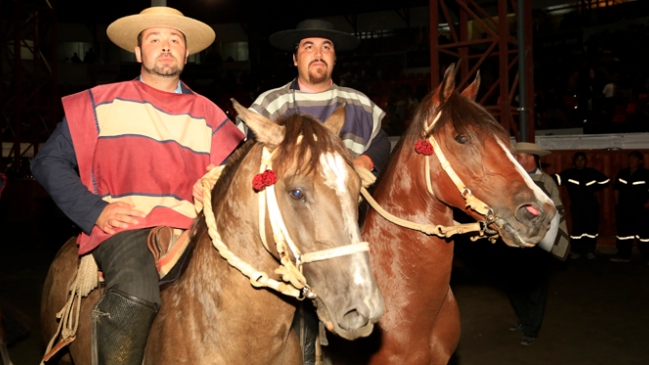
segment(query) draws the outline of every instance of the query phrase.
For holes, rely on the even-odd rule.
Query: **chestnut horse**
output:
[[[302,357],[297,337],[290,327],[298,300],[264,288],[254,288],[273,278],[277,291],[302,294],[316,302],[319,316],[328,329],[347,339],[368,335],[384,310],[383,301],[369,265],[368,244],[362,241],[357,220],[360,179],[354,171],[344,145],[337,135],[344,122],[344,109],[338,109],[324,124],[306,115],[290,115],[275,123],[243,108],[233,100],[236,109],[257,136],[257,142],[249,141],[233,154],[212,191],[211,210],[206,202],[205,215],[212,211],[216,227],[208,226],[200,214],[194,229],[195,234],[190,244],[191,256],[179,280],[161,286],[162,305],[149,334],[144,364],[302,364]],[[79,261],[74,240],[70,240],[59,252],[51,267],[45,284],[41,312],[46,339],[52,335],[57,326],[55,314],[65,303],[65,294]],[[101,290],[94,290],[82,303],[80,323],[76,340],[69,345],[69,352],[75,364],[90,364],[91,311],[101,295]],[[253,191],[253,178],[269,170],[271,165],[277,180],[260,192]],[[233,267],[237,260],[250,264],[237,267],[255,267],[249,279]],[[237,259],[227,254],[227,261],[222,258],[216,241],[226,246]],[[268,199],[268,210],[259,196],[262,192]],[[280,261],[282,271],[275,271]],[[275,204],[282,214],[273,211]]]
[[[440,86],[424,99],[417,110],[414,121],[395,148],[390,161],[372,195],[385,211],[410,222],[453,227],[453,208],[458,208],[489,227],[481,233],[499,234],[509,246],[530,247],[543,238],[556,211],[552,202],[534,183],[513,157],[507,133],[484,108],[474,102],[479,83],[479,77],[461,93],[456,92],[454,67],[450,65]],[[362,230],[363,238],[373,242],[371,256],[372,266],[385,301],[386,311],[371,336],[351,343],[335,339],[323,350],[338,364],[397,364],[402,365],[447,364],[458,344],[460,333],[459,309],[449,285],[453,258],[453,241],[399,226],[387,220],[371,209],[368,213]]]

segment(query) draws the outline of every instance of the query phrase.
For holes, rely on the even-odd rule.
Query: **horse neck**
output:
[[[234,337],[238,332],[237,323],[254,321],[258,323],[256,328],[262,333],[270,333],[281,336],[280,332],[288,332],[296,308],[286,298],[269,289],[256,289],[251,286],[249,279],[238,270],[234,269],[219,253],[213,244],[206,230],[201,230],[202,234],[196,243],[195,250],[181,281],[174,288],[178,291],[183,291],[182,295],[192,297],[202,303],[210,303],[202,306],[202,313],[196,317],[200,319],[219,317],[225,319],[217,324],[219,334],[231,332]],[[245,158],[236,172],[226,193],[218,202],[214,202],[214,211],[216,219],[216,226],[222,240],[233,254],[259,271],[266,272],[271,277],[275,276],[273,271],[279,264],[264,248],[259,237],[258,224],[258,196],[254,193],[251,185],[254,176],[259,170],[259,160],[253,150]]]
[[[362,231],[363,239],[369,242],[372,248],[370,254],[374,272],[384,297],[387,310],[381,325],[385,329],[400,321],[398,313],[410,312],[420,314],[437,307],[446,294],[449,285],[453,254],[453,243],[412,229],[401,227],[381,217],[374,209],[370,208]],[[426,186],[424,156],[400,150],[396,151],[385,173],[377,185],[373,196],[382,208],[401,219],[424,224],[453,225],[452,209],[429,193]],[[444,177],[440,171],[438,162],[434,156],[431,160],[431,180],[433,184]],[[416,299],[404,299],[403,292],[417,293],[411,297]]]
[[[452,225],[452,210],[428,191],[425,173],[425,156],[404,150],[410,147],[404,142],[395,153],[382,177],[378,182],[372,195],[379,205],[389,212],[401,218],[421,223]],[[436,182],[445,177],[436,158],[430,157],[430,163],[431,175],[430,179],[434,189]],[[366,234],[368,221],[383,220],[374,209],[370,209],[362,234]]]

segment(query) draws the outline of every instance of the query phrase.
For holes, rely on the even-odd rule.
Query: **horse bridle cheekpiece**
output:
[[[483,201],[477,198],[465,184],[455,171],[439,146],[432,131],[435,125],[442,115],[441,109],[431,124],[424,127],[424,137],[428,136],[428,140],[440,164],[446,173],[451,179],[466,202],[466,206],[472,209],[479,214],[486,218],[482,221],[478,222],[482,228],[479,232],[479,238],[484,237],[485,233],[490,234],[489,240],[495,243],[496,237],[496,231],[486,228],[492,223],[496,222],[496,216],[493,209]],[[426,155],[426,186],[430,194],[434,196],[432,185],[430,178],[430,155]]]
[[[267,287],[289,296],[302,300],[306,298],[314,300],[319,297],[307,283],[302,271],[302,267],[304,263],[324,260],[361,252],[369,251],[369,244],[365,242],[359,242],[331,249],[302,254],[294,243],[289,234],[281,214],[275,193],[274,185],[278,178],[273,170],[271,161],[274,154],[264,145],[259,174],[255,175],[252,182],[253,188],[259,195],[259,229],[262,242],[267,251],[272,252],[266,240],[266,209],[268,209],[270,223],[281,265],[274,272],[282,277],[282,282],[270,278],[267,273],[255,269],[232,253],[223,242],[216,228],[216,223],[211,204],[211,186],[220,176],[223,166],[219,166],[208,172],[202,180],[204,198],[203,201],[204,207],[198,203],[196,207],[197,211],[203,210],[210,237],[214,246],[222,257],[227,260],[229,264],[237,269],[250,279],[251,285],[255,287]],[[295,259],[294,263],[290,256],[289,251]]]

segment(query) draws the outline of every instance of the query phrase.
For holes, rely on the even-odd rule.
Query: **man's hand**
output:
[[[202,177],[193,185],[192,193],[194,200],[203,203],[203,187],[201,181]],[[213,164],[211,164],[206,167],[206,172],[208,172],[214,168],[216,166]],[[210,188],[214,188],[214,184],[210,184]]]
[[[368,156],[364,155],[361,155],[353,160],[353,163],[360,166],[365,168],[370,171],[373,169],[373,165],[371,160]]]
[[[128,228],[130,225],[139,223],[137,216],[142,218],[146,216],[144,212],[137,210],[130,204],[118,201],[118,202],[111,203],[106,206],[96,221],[96,225],[103,231],[108,234],[114,234],[115,232],[114,228]]]

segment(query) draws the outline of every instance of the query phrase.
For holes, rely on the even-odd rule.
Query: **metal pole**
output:
[[[438,26],[438,19],[439,15],[438,4],[438,0],[429,0],[429,19],[430,27],[429,31],[430,53],[431,75],[431,90],[438,86],[440,81],[439,68],[439,46],[438,41],[439,37]]]
[[[527,141],[527,78],[526,60],[525,39],[525,7],[524,0],[517,0],[517,33],[518,43],[519,85],[518,89],[519,101],[519,132],[521,141]]]
[[[498,106],[500,113],[500,121],[504,128],[509,131],[514,130],[512,123],[511,103],[509,97],[509,92],[510,88],[509,83],[509,40],[510,34],[507,16],[508,12],[507,10],[508,0],[498,0],[498,29],[499,37],[498,41],[499,67],[499,83],[500,95],[498,101]]]

